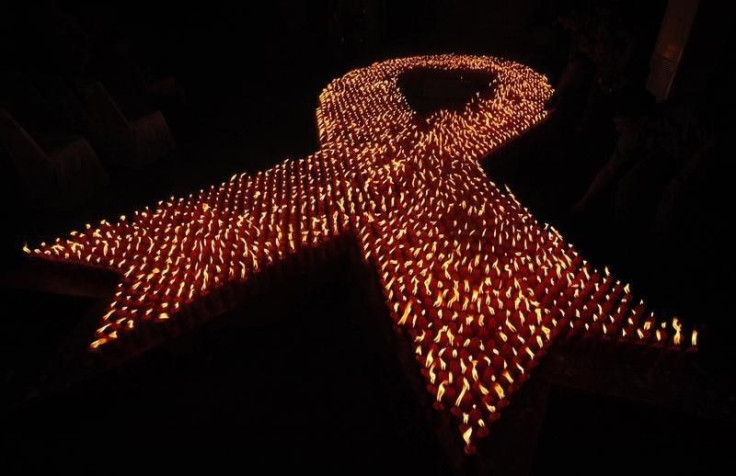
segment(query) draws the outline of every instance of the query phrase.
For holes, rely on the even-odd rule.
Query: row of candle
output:
[[[408,335],[435,406],[456,415],[466,452],[474,452],[475,445],[558,336],[583,335],[680,346],[685,342],[682,324],[676,318],[660,323],[631,294],[629,288],[587,264],[554,228],[541,224],[512,196],[488,180],[478,163],[493,150],[546,118],[543,104],[552,91],[545,77],[519,64],[488,57],[445,55],[391,60],[353,71],[331,83],[321,94],[317,115],[321,150],[303,160],[289,160],[253,176],[241,175],[187,197],[171,198],[113,223],[105,222],[26,252],[42,258],[74,262],[117,270],[123,277],[90,346],[96,350],[137,333],[150,322],[173,321],[187,308],[233,283],[246,283],[269,266],[307,249],[316,249],[347,233],[357,237],[364,259],[376,267],[393,321]],[[411,111],[397,84],[402,73],[416,68],[490,72],[494,76],[492,94],[474,97],[461,112],[440,111],[425,117]]]

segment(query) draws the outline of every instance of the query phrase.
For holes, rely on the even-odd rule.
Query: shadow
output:
[[[474,71],[452,71],[436,69],[414,69],[401,75],[398,80],[399,87],[411,108],[421,115],[427,116],[439,110],[460,111],[477,94],[488,98],[492,93],[492,83],[494,76],[490,72]]]

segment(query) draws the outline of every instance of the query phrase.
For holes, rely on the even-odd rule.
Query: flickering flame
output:
[[[468,428],[462,435],[463,440],[464,440],[466,445],[470,445],[471,443],[472,427],[468,427]]]
[[[461,390],[455,402],[455,406],[459,407],[462,401],[462,400],[465,395],[467,391],[466,386],[464,385]]]
[[[407,303],[405,309],[401,318],[398,322],[399,325],[405,325],[407,319],[411,311],[411,303]]]
[[[496,381],[493,385],[494,390],[496,393],[499,399],[504,399],[505,397],[505,393],[503,387],[497,382]]]
[[[108,338],[101,338],[94,341],[90,344],[90,349],[95,350],[97,349],[104,344],[108,342]]]
[[[442,399],[445,393],[445,381],[444,381],[442,382],[441,382],[438,388],[436,400],[437,402],[441,402]]]
[[[673,317],[672,322],[672,326],[675,331],[675,335],[673,337],[673,342],[676,346],[681,344],[681,336],[682,326],[678,318],[677,317]]]

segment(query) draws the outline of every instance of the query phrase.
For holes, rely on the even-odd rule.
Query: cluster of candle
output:
[[[584,335],[666,346],[696,345],[696,331],[685,340],[683,327],[677,318],[661,322],[630,294],[630,288],[584,261],[553,227],[538,223],[507,189],[505,193],[488,180],[478,162],[495,149],[546,118],[543,104],[552,91],[545,77],[522,65],[489,57],[445,55],[391,60],[353,71],[332,82],[322,93],[317,111],[321,150],[305,159],[287,161],[251,176],[241,175],[187,197],[169,199],[112,223],[105,221],[26,252],[32,256],[116,270],[123,276],[89,347],[101,350],[112,343],[140,337],[141,329],[167,320],[172,323],[202,300],[249,281],[266,268],[300,252],[321,247],[345,233],[356,237],[364,260],[376,267],[393,321],[410,339],[436,409],[446,409],[457,418],[466,453],[470,453],[551,345],[559,336]],[[439,111],[424,117],[412,111],[397,85],[401,73],[418,68],[492,72],[492,95],[476,95],[461,112]]]

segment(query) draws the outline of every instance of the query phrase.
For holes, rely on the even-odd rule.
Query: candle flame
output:
[[[464,433],[463,431],[462,437],[465,442],[465,443],[468,447],[471,443],[471,439],[472,433],[473,430],[472,427],[468,427],[468,428]]]

